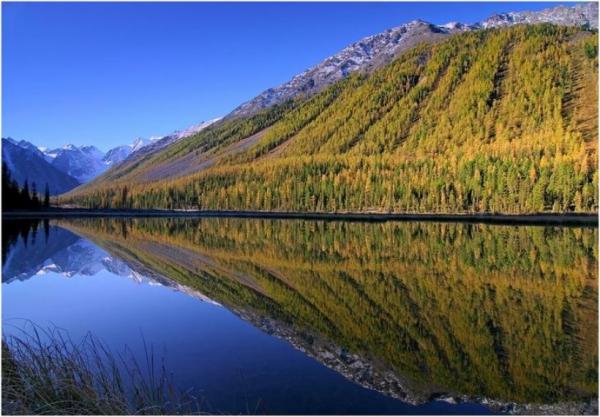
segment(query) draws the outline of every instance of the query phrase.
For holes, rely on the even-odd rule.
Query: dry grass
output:
[[[65,332],[56,328],[44,329],[30,323],[19,335],[4,337],[2,343],[2,415],[132,415],[187,414],[198,413],[198,401],[188,393],[182,393],[175,389],[167,375],[164,365],[155,363],[153,350],[145,345],[145,364],[141,366],[130,351],[116,357],[96,338],[90,334],[77,343],[73,342]]]

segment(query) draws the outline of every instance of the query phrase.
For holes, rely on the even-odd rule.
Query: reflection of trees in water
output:
[[[47,242],[50,232],[49,219],[16,219],[14,220],[2,220],[2,262],[4,263],[11,247],[18,241],[19,237],[22,239],[24,245],[34,244],[37,238],[38,228],[43,227],[44,237]]]
[[[89,236],[108,250],[129,261],[135,262],[199,291],[237,311],[250,311],[292,325],[299,333],[325,338],[348,350],[361,353],[430,390],[444,390],[523,402],[551,402],[568,399],[591,398],[597,391],[597,228],[517,227],[460,224],[408,223],[362,223],[225,219],[120,219],[69,220],[67,227]]]

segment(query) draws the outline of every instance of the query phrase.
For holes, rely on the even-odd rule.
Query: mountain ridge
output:
[[[292,98],[300,94],[312,94],[356,71],[371,71],[388,63],[401,52],[406,50],[422,41],[435,41],[453,34],[468,30],[474,30],[508,26],[518,24],[549,23],[570,26],[584,26],[594,28],[598,28],[598,8],[596,3],[580,3],[573,6],[558,6],[537,12],[513,12],[496,14],[480,22],[473,24],[466,24],[454,21],[443,25],[438,25],[418,19],[361,39],[294,77],[289,81],[276,87],[267,89],[254,98],[242,104],[232,111],[227,117],[249,116],[258,111]]]

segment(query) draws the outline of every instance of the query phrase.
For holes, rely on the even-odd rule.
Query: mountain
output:
[[[137,159],[160,150],[182,139],[193,135],[199,132],[222,119],[219,117],[193,125],[183,130],[178,130],[168,135],[161,137],[154,137],[147,141],[140,139],[133,143],[132,151],[127,157],[131,156],[131,160]]]
[[[24,141],[17,142],[11,139],[2,138],[2,160],[7,166],[15,180],[16,180],[21,187],[27,179],[31,187],[31,183],[36,183],[38,193],[43,193],[45,184],[48,184],[51,195],[57,195],[68,191],[78,186],[80,183],[77,179],[63,172],[47,162],[42,153],[33,145],[28,142]]]
[[[379,34],[367,37],[349,46],[315,66],[297,75],[287,82],[275,88],[269,89],[235,109],[230,116],[246,116],[254,114],[258,111],[293,98],[301,94],[309,95],[322,90],[325,87],[346,77],[351,73],[372,70],[388,63],[401,52],[413,47],[420,42],[427,41],[432,42],[447,38],[449,34],[464,30],[462,26],[450,27],[442,27],[418,20],[391,29]]]
[[[473,26],[476,28],[488,28],[508,26],[518,24],[529,24],[548,23],[566,26],[577,26],[598,29],[598,5],[594,2],[585,2],[583,3],[577,3],[572,6],[558,6],[537,12],[528,12],[528,11],[497,14]]]
[[[115,165],[119,163],[125,159],[130,155],[132,151],[132,147],[129,145],[123,145],[111,149],[107,152],[102,159],[107,165]]]
[[[75,177],[82,183],[87,182],[95,178],[109,168],[120,163],[133,153],[154,142],[157,139],[151,139],[137,138],[132,144],[119,146],[111,149],[105,153],[93,146],[82,146],[80,147],[70,144],[57,149],[45,150],[43,152],[44,157],[54,166],[58,169]]]
[[[297,96],[246,116],[228,117],[202,131],[134,161],[111,170],[93,182],[64,196],[63,201],[70,204],[99,207],[310,211],[473,212],[531,213],[540,212],[595,212],[598,206],[597,127],[597,33],[583,27],[542,24],[504,25],[495,17],[492,29],[465,30],[458,24],[446,25],[457,32],[445,39],[422,43],[401,52],[387,64],[366,72],[356,71],[314,94]],[[579,16],[584,4],[567,9]],[[424,22],[412,22],[409,27],[424,27]]]
[[[52,180],[56,185],[51,187],[54,195],[68,191],[76,186],[90,181],[97,177],[110,168],[119,165],[128,158],[142,156],[149,152],[157,151],[179,140],[194,134],[221,119],[217,118],[192,126],[180,131],[176,131],[165,137],[137,138],[131,144],[114,147],[105,153],[94,146],[78,146],[71,144],[66,145],[60,148],[50,149],[43,147],[38,147],[24,140],[18,141],[11,138],[3,139],[12,145],[2,154],[9,156],[18,153],[19,157],[14,156],[9,161],[25,161],[35,157],[35,163],[45,167],[35,170],[41,172],[50,169]],[[23,164],[9,163],[9,168],[21,185],[28,176]],[[56,175],[63,177],[71,180],[64,180],[62,185],[58,185]],[[45,176],[36,174],[36,184],[46,184],[37,181]],[[39,161],[44,160],[45,164]]]
[[[106,153],[102,159],[105,164],[111,166],[117,165],[129,157],[133,153],[138,151],[145,147],[150,145],[161,139],[160,137],[154,137],[149,139],[137,138],[132,144],[119,146],[111,149]]]
[[[36,146],[29,142],[24,140],[17,141],[9,137],[5,139],[14,145],[18,146],[34,154],[45,159],[46,159],[45,154],[39,149]]]
[[[75,178],[81,183],[85,183],[98,175],[109,167],[102,160],[105,154],[94,146],[84,146],[80,147],[70,144],[58,149],[51,150],[46,152],[46,156],[50,158],[52,165],[59,170]]]
[[[470,25],[457,22],[453,22],[443,25],[436,25],[418,20],[399,26],[378,34],[361,39],[315,66],[294,77],[289,81],[275,88],[269,89],[235,109],[229,117],[253,115],[258,111],[302,94],[313,94],[354,72],[371,71],[388,63],[402,52],[421,42],[432,42],[447,38],[451,34],[463,31],[509,26],[517,24],[549,23],[572,26],[598,27],[598,8],[596,3],[582,3],[570,7],[560,6],[536,12],[515,12],[495,15],[481,22]]]
[[[222,119],[221,117],[216,117],[218,118],[211,119],[189,127],[185,129],[180,131],[176,131],[169,135],[161,139],[167,138],[171,138],[171,143],[178,140],[191,136],[201,131]]]
[[[119,176],[119,173],[129,171],[157,153],[166,148],[184,139],[195,135],[220,121],[222,118],[215,118],[190,127],[181,131],[176,131],[169,135],[160,138],[156,138],[149,143],[131,150],[123,160],[117,165],[115,164],[113,169],[109,170],[106,174],[99,177],[92,184],[112,179]],[[156,178],[161,178],[160,175]]]

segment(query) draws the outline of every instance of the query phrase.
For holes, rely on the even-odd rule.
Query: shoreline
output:
[[[412,213],[342,212],[337,213],[315,212],[240,211],[196,210],[191,211],[177,210],[134,210],[112,209],[70,209],[66,208],[37,211],[8,211],[2,213],[2,219],[37,218],[90,217],[186,217],[194,218],[211,217],[253,218],[272,219],[291,219],[370,222],[405,221],[447,222],[501,224],[510,225],[546,225],[598,227],[598,214],[563,214],[549,213],[527,214],[444,214],[426,213],[422,214]]]

